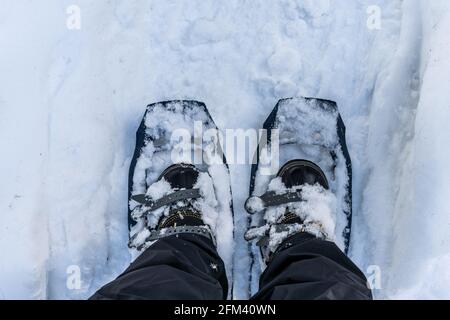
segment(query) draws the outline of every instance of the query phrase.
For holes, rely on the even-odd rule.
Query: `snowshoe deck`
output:
[[[322,168],[330,184],[330,190],[336,195],[338,202],[336,216],[336,244],[347,253],[350,239],[352,211],[352,172],[351,161],[348,151],[345,138],[345,127],[335,102],[319,99],[299,97],[280,100],[277,104],[264,123],[263,128],[267,134],[266,139],[261,139],[255,155],[256,159],[251,169],[249,197],[262,196],[265,192],[269,181],[276,175],[278,168],[291,159],[302,159],[312,161]],[[251,287],[256,287],[256,279],[260,271],[259,248],[253,243],[250,248],[250,253],[254,259],[251,268]],[[261,225],[263,217],[262,212],[249,216],[249,227],[256,227]],[[267,157],[272,158],[269,162]]]
[[[146,228],[154,227],[163,213],[164,206],[155,206],[154,210],[151,215],[143,215],[140,207],[144,201],[137,201],[148,192],[149,187],[157,181],[161,172],[172,164],[177,163],[194,164],[200,172],[207,172],[212,179],[217,201],[217,212],[208,212],[208,219],[216,222],[211,227],[216,237],[218,251],[225,263],[229,276],[230,288],[232,283],[232,258],[234,238],[233,221],[233,208],[228,166],[217,136],[217,128],[204,103],[196,101],[176,100],[156,103],[148,105],[142,120],[136,133],[136,145],[130,166],[128,182],[128,216],[130,239],[139,232]]]

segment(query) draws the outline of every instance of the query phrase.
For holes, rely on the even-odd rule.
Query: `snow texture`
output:
[[[258,238],[266,234],[270,237],[268,247],[271,252],[275,252],[279,245],[290,236],[295,233],[301,231],[307,232],[326,240],[336,242],[336,234],[342,234],[342,230],[336,230],[336,196],[330,191],[325,189],[318,184],[314,185],[305,185],[292,188],[287,188],[279,176],[270,181],[266,191],[272,191],[278,194],[284,194],[299,191],[301,192],[302,201],[289,203],[282,205],[268,207],[264,212],[263,225],[249,230],[246,234],[246,238]],[[277,224],[281,224],[287,213],[293,214],[301,218],[302,223],[289,225],[288,230],[281,232],[277,229]],[[259,212],[261,204],[256,201],[253,201],[247,205],[255,212]]]
[[[53,299],[84,299],[122,272],[130,263],[127,223],[127,174],[134,146],[134,135],[147,103],[175,99],[193,99],[205,102],[219,128],[259,128],[280,97],[308,96],[336,100],[347,128],[347,138],[353,166],[353,219],[350,257],[373,280],[373,270],[378,270],[380,283],[373,292],[378,299],[450,298],[450,208],[447,203],[450,192],[450,131],[448,127],[450,116],[448,89],[450,85],[450,4],[448,0],[364,0],[344,1],[316,0],[242,1],[183,0],[177,1],[89,0],[3,0],[0,9],[0,171],[2,186],[0,190],[0,298]],[[247,215],[243,207],[248,191],[249,165],[232,165],[230,169],[235,211],[234,298],[248,298],[250,257],[243,235],[247,227]],[[77,5],[81,11],[81,30],[66,28],[69,5]],[[369,28],[373,6],[378,6],[381,20],[378,28]],[[78,275],[81,281],[79,286],[69,280]]]
[[[335,207],[336,199],[333,193],[325,189],[319,185],[309,186],[311,185],[305,185],[301,187],[301,193],[303,201],[299,202],[295,202],[267,209],[265,213],[265,220],[271,223],[279,223],[285,212],[290,212],[296,214],[303,220],[305,224],[318,224],[319,229],[327,236],[327,239],[335,241],[336,233],[335,229],[336,209]],[[273,191],[274,184],[270,182],[268,190]],[[281,178],[277,178],[273,180],[276,181],[281,182]],[[283,187],[286,192],[295,190],[290,190]]]

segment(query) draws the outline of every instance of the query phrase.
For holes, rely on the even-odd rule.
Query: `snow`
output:
[[[448,268],[450,252],[450,209],[447,202],[450,174],[448,89],[450,84],[450,44],[447,34],[450,27],[450,3],[446,0],[358,0],[352,1],[308,0],[283,0],[270,2],[193,0],[172,1],[106,0],[47,1],[3,0],[0,10],[0,145],[2,156],[0,163],[0,229],[0,298],[83,299],[127,268],[131,258],[127,245],[127,174],[134,146],[134,135],[147,103],[182,98],[204,101],[219,128],[258,128],[280,98],[295,96],[317,97],[336,101],[347,127],[347,140],[353,164],[353,220],[350,256],[365,273],[372,266],[379,266],[381,286],[373,292],[380,299],[450,298],[450,272]],[[234,288],[235,298],[247,298],[249,259],[247,245],[243,235],[247,227],[247,215],[243,207],[248,191],[249,165],[232,165],[230,169],[235,211]],[[77,5],[81,10],[81,30],[71,30],[66,27],[68,5]],[[368,6],[379,6],[382,19],[380,30],[367,28]],[[69,266],[80,266],[81,287],[73,289],[66,286]]]
[[[304,201],[292,204],[292,209],[288,205],[288,210],[298,214],[303,219],[305,224],[318,224],[321,231],[323,233],[327,236],[327,239],[334,241],[336,237],[335,222],[336,199],[333,193],[327,190],[324,190],[319,184],[314,186],[304,186],[302,189],[302,197]]]
[[[256,214],[254,213],[262,212],[264,209],[265,208],[264,203],[260,197],[256,196],[251,196],[246,200],[245,207],[247,211],[251,214]]]
[[[282,205],[268,207],[264,212],[263,225],[250,229],[245,238],[253,240],[262,237],[267,231],[269,238],[269,242],[268,247],[271,252],[275,252],[279,245],[290,236],[296,232],[303,231],[313,234],[320,238],[331,241],[336,242],[337,234],[342,234],[343,230],[336,230],[336,218],[338,214],[336,206],[337,199],[331,191],[325,189],[318,184],[314,185],[305,185],[292,188],[287,188],[282,181],[280,177],[274,177],[268,185],[266,192],[274,192],[277,194],[285,194],[298,191],[301,193],[302,201],[289,203]],[[301,224],[296,223],[283,226],[288,230],[280,231],[278,227],[282,222],[288,212],[301,218],[302,222]],[[259,207],[262,205],[256,201],[246,202],[252,212],[260,212]]]
[[[280,144],[292,143],[323,146],[329,148],[334,148],[338,143],[337,133],[336,129],[337,125],[337,116],[336,112],[324,112],[317,104],[314,100],[306,100],[299,98],[283,101],[279,107],[278,120],[279,123],[277,127],[280,131]],[[299,128],[303,129],[299,133]]]
[[[148,187],[146,192],[146,196],[153,200],[158,200],[165,196],[169,194],[173,191],[169,183],[164,179],[164,178],[152,184]]]

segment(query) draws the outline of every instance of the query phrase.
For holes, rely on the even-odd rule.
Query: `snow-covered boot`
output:
[[[249,194],[250,198],[247,202],[247,210],[252,214],[249,218],[249,231],[246,236],[247,239],[258,238],[260,246],[250,244],[249,251],[252,258],[250,289],[259,285],[256,281],[265,263],[287,235],[303,230],[310,233],[316,233],[323,238],[333,239],[334,243],[347,254],[350,239],[352,214],[352,172],[351,161],[346,144],[344,123],[339,113],[337,104],[332,101],[314,98],[296,97],[280,100],[268,116],[262,127],[262,133],[255,155],[256,162],[252,165]],[[264,195],[271,191],[275,194],[272,199],[291,197],[291,203],[264,207]],[[301,191],[292,186],[301,185],[314,169],[323,173],[315,175],[318,180],[315,185],[303,184]],[[298,162],[289,162],[293,159],[304,159],[316,165],[307,165],[303,161],[302,170],[297,169]],[[264,251],[262,259],[258,259],[262,250]],[[287,164],[280,171],[280,164]],[[284,176],[287,186],[281,181]],[[291,214],[285,210],[288,206]],[[320,176],[326,177],[326,179],[317,178]],[[292,176],[286,172],[293,172]],[[298,217],[293,217],[294,212]]]
[[[206,173],[201,173],[194,165],[186,164],[174,164],[165,169],[156,182],[150,186],[145,194],[140,194],[130,197],[135,201],[140,204],[140,215],[145,215],[147,220],[158,220],[157,224],[153,223],[142,232],[135,234],[130,240],[130,246],[135,247],[139,250],[149,246],[153,241],[165,237],[183,233],[188,233],[195,234],[207,237],[215,243],[215,237],[209,225],[203,221],[202,212],[202,208],[208,200],[214,204],[215,200],[214,191],[210,176]],[[206,199],[209,195],[212,199]]]
[[[201,214],[195,207],[192,201],[198,194],[192,194],[192,198],[187,199],[183,206],[176,204],[171,204],[169,212],[169,216],[161,218],[160,222],[157,227],[158,230],[174,227],[185,226],[199,226],[205,224],[202,219]],[[195,166],[187,164],[174,164],[166,169],[161,175],[159,179],[163,179],[169,183],[171,188],[176,191],[185,190],[195,190],[194,187],[198,180],[199,172]]]
[[[309,233],[319,238],[333,241],[335,224],[334,209],[335,197],[329,190],[327,178],[318,165],[306,160],[293,160],[286,163],[279,171],[275,178],[271,180],[266,191],[263,195],[250,197],[246,202],[246,210],[251,213],[264,212],[264,222],[262,226],[250,229],[246,234],[246,240],[258,239],[258,245],[265,263],[269,262],[272,255],[280,249],[280,245],[293,235],[302,232]]]

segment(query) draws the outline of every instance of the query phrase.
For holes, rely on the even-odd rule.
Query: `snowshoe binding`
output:
[[[260,140],[254,165],[251,170],[250,195],[245,204],[246,210],[251,214],[249,223],[251,228],[246,234],[246,240],[258,240],[256,245],[251,247],[251,255],[256,258],[259,250],[262,258],[259,264],[263,266],[269,262],[271,257],[283,241],[298,232],[306,232],[327,240],[333,241],[346,253],[349,245],[352,209],[351,198],[351,163],[345,140],[345,128],[335,102],[309,98],[293,98],[280,100],[263,125],[265,136]],[[251,273],[256,276],[261,270],[254,258]],[[284,163],[280,170],[280,163]]]

